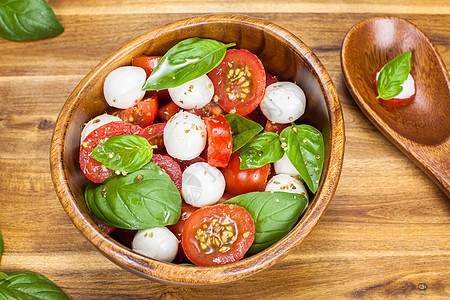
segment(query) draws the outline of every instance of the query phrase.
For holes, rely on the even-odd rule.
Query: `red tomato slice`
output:
[[[117,116],[124,121],[133,124],[137,125],[141,127],[145,127],[152,124],[157,114],[158,108],[158,100],[157,96],[151,96],[148,98],[146,98],[138,102],[135,106],[122,110],[116,110],[111,114]]]
[[[286,124],[275,123],[269,120],[267,120],[264,131],[269,132],[273,132],[279,134],[287,127],[291,125],[289,124],[290,123]]]
[[[143,137],[147,139],[151,145],[157,146],[158,147],[152,150],[156,153],[158,153],[164,151],[164,145],[163,136],[164,130],[166,123],[156,123],[140,129],[136,134]]]
[[[236,152],[232,154],[227,167],[221,170],[226,182],[225,192],[234,195],[258,191],[264,191],[270,170],[270,164],[267,164],[259,168],[255,168],[242,170],[240,168],[240,160],[239,153]]]
[[[207,160],[208,164],[214,167],[226,167],[230,158],[232,151],[232,135],[230,126],[223,115],[217,115],[219,116],[205,118],[204,121],[206,125],[207,134],[208,138],[207,155]]]
[[[243,49],[232,49],[227,51],[223,61],[214,69],[208,74],[214,85],[215,93],[215,98],[220,106],[229,113],[236,113],[243,116],[254,110],[260,103],[264,95],[266,83],[266,77],[263,64],[258,57],[247,50]]]
[[[132,58],[132,66],[135,66],[143,68],[146,71],[147,79],[156,67],[160,60],[161,60],[162,56],[148,56],[141,54]],[[166,90],[156,91],[147,91],[146,95],[155,95],[159,97],[157,98],[164,99],[170,99],[170,96],[167,89]]]
[[[235,262],[243,258],[253,242],[254,238],[255,228],[254,222],[250,214],[242,207],[232,204],[220,204],[212,206],[205,206],[195,211],[191,215],[185,222],[182,237],[182,245],[187,258],[196,265],[201,266],[208,266],[221,265]]]
[[[164,122],[166,122],[173,116],[181,110],[182,109],[173,102],[171,101],[159,109],[157,114],[161,119]]]
[[[181,194],[182,178],[182,172],[177,162],[168,155],[153,154],[151,161],[161,168],[167,173],[174,183]]]
[[[101,140],[114,136],[126,134],[134,134],[140,130],[140,127],[123,121],[117,121],[108,123],[98,128],[90,133],[81,144],[79,156],[80,168],[88,179],[96,183],[101,183],[114,173],[114,171],[105,167],[102,163],[90,157],[91,153]]]
[[[173,261],[174,263],[181,262],[185,255],[182,247],[181,240],[182,235],[185,222],[190,216],[193,212],[197,210],[198,208],[190,205],[182,201],[181,214],[179,221],[176,224],[167,226],[167,227],[178,239],[180,241],[177,255]]]

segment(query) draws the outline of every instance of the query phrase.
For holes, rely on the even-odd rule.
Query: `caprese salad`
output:
[[[131,65],[117,68],[108,75],[104,82],[104,96],[111,109],[89,121],[82,131],[79,158],[81,170],[91,182],[85,189],[85,200],[94,220],[103,231],[137,252],[157,260],[180,263],[190,263],[200,266],[210,266],[231,263],[266,249],[286,235],[298,221],[308,205],[308,198],[318,190],[323,166],[324,152],[323,138],[320,130],[299,121],[307,106],[305,93],[296,83],[278,80],[266,72],[262,63],[256,55],[245,49],[228,49],[236,45],[208,39],[192,38],[179,42],[163,56],[138,55],[132,59]]]
[[[412,52],[408,51],[398,56],[383,66],[375,73],[373,83],[374,81],[374,88],[377,94],[377,99],[380,99],[382,104],[389,107],[393,107],[405,105],[412,101],[416,93],[416,86],[414,78],[411,72],[411,60]]]

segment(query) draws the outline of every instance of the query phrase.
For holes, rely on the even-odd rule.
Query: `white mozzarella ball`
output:
[[[293,165],[286,154],[287,153],[284,153],[283,157],[279,160],[274,163],[274,169],[276,174],[287,174],[293,176],[297,176],[301,175],[299,173]]]
[[[104,96],[108,104],[113,107],[121,109],[125,109],[133,106],[144,97],[145,93],[142,88],[146,80],[146,73],[143,68],[132,66],[123,66],[125,67],[120,67],[109,73],[104,82]]]
[[[196,207],[200,207],[216,203],[223,195],[225,188],[225,180],[223,174],[216,168],[211,166],[207,163],[203,162],[199,162],[193,164],[186,168],[182,175],[182,196],[186,203]]]
[[[164,130],[164,144],[169,155],[175,158],[183,160],[189,160],[199,156],[205,147],[207,138],[206,133],[206,126],[202,119],[198,116],[184,111],[180,111],[171,118],[167,123]]]
[[[279,174],[272,177],[268,182],[266,186],[265,191],[269,191],[278,192],[278,191],[285,192],[301,194],[305,196],[309,201],[307,190],[302,182],[296,178],[290,175],[286,174]]]
[[[206,74],[202,76],[177,87],[171,88],[168,89],[171,99],[180,107],[186,109],[201,108],[210,102],[214,94],[214,87],[212,82]]]
[[[297,85],[291,82],[277,82],[267,86],[264,97],[260,104],[261,111],[270,121],[283,124],[293,122],[303,115],[306,107],[306,97],[302,89]]]
[[[176,256],[178,251],[178,240],[174,234],[170,230],[165,227],[158,227],[155,228],[140,230],[137,232],[132,242],[132,249],[137,252],[144,255],[157,260],[162,261],[168,262],[172,262]]]
[[[98,128],[108,123],[118,121],[122,121],[119,117],[111,115],[106,114],[102,114],[102,115],[96,117],[89,121],[84,127],[81,134],[81,141],[79,142],[83,142],[88,135],[93,131]]]

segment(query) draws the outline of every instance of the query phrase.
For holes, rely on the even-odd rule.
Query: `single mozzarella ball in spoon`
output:
[[[171,98],[175,104],[184,109],[201,108],[210,102],[214,94],[214,87],[212,82],[206,74],[202,76],[177,87],[171,88],[168,89]]]
[[[307,190],[301,181],[290,175],[286,174],[279,174],[272,177],[268,182],[266,186],[265,191],[277,192],[277,191],[293,193],[301,194],[305,196],[308,201],[309,201]]]
[[[406,99],[412,97],[415,93],[415,84],[414,79],[411,74],[412,73],[409,73],[407,78],[400,86],[403,88],[401,92],[396,96],[392,99]],[[376,80],[378,81],[379,74],[381,70],[376,74]]]
[[[291,82],[276,82],[267,87],[263,98],[260,104],[261,111],[270,121],[283,124],[293,122],[303,115],[306,107],[306,97],[302,89],[297,85]]]
[[[169,155],[175,158],[183,160],[190,160],[200,155],[206,144],[206,126],[202,119],[198,116],[181,110],[170,119],[164,129],[164,144]]]
[[[216,203],[223,195],[225,188],[225,180],[223,174],[216,168],[211,166],[207,163],[203,162],[199,162],[191,165],[184,170],[182,177],[182,196],[186,203],[196,207],[200,207]]]
[[[172,262],[176,256],[178,251],[178,240],[174,234],[170,230],[165,227],[158,227],[155,228],[140,230],[137,232],[132,242],[132,249],[137,252],[144,255],[157,260],[162,261],[168,262]]]
[[[276,174],[287,174],[293,176],[297,176],[301,175],[299,173],[293,165],[286,154],[287,153],[284,153],[283,157],[279,160],[274,163],[274,169]]]
[[[94,118],[87,123],[86,124],[83,129],[81,135],[81,141],[79,142],[83,142],[88,135],[93,131],[98,128],[108,123],[118,121],[122,121],[119,117],[111,115],[105,114],[104,114]]]
[[[103,90],[105,99],[110,106],[121,109],[125,109],[133,106],[137,103],[144,97],[145,93],[142,88],[146,80],[146,73],[143,68],[132,66],[123,66],[125,67],[120,67],[109,73],[105,80]]]

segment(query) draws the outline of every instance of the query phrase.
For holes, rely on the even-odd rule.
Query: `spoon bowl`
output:
[[[410,22],[396,17],[375,17],[361,22],[352,27],[344,38],[341,53],[341,65],[347,87],[359,107],[372,123],[398,148],[414,162],[450,197],[450,79],[444,63],[433,44],[423,32]],[[412,51],[411,69],[416,85],[416,95],[410,103],[403,106],[393,107],[386,107],[376,98],[377,94],[374,88],[373,79],[376,72],[384,65],[394,58],[407,51]]]

